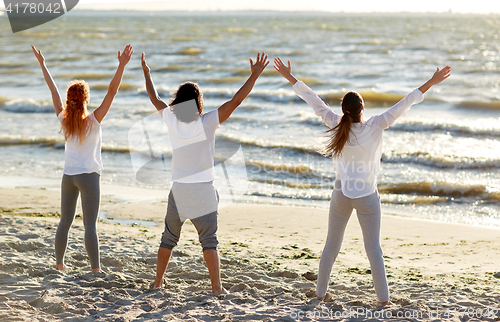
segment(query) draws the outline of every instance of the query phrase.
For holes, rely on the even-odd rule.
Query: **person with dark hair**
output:
[[[325,297],[333,264],[340,250],[345,229],[353,209],[356,209],[358,219],[362,230],[365,248],[370,264],[376,294],[380,305],[390,305],[389,294],[380,239],[381,210],[380,201],[377,189],[377,175],[379,171],[382,148],[382,137],[383,131],[393,124],[397,119],[405,115],[412,105],[423,101],[423,94],[429,90],[431,86],[438,84],[449,77],[451,68],[447,66],[441,70],[439,68],[427,82],[407,95],[406,97],[382,114],[373,116],[366,121],[363,120],[364,100],[358,92],[347,92],[341,101],[342,115],[337,114],[329,107],[307,86],[303,82],[296,79],[291,73],[290,60],[286,66],[278,56],[274,61],[274,66],[278,73],[291,83],[296,94],[315,110],[316,115],[320,116],[329,128],[327,132],[329,136],[327,144],[321,154],[333,157],[336,174],[336,178],[330,204],[328,230],[326,242],[320,260],[317,287],[317,296],[321,301]]]
[[[165,227],[158,252],[156,278],[152,286],[154,288],[162,287],[165,273],[173,250],[179,239],[182,225],[185,220],[189,219],[197,229],[204,256],[211,280],[212,289],[211,293],[215,295],[228,293],[222,285],[220,274],[220,262],[217,250],[218,241],[216,237],[218,208],[218,195],[213,184],[215,177],[214,160],[215,138],[215,131],[221,123],[227,120],[234,111],[250,93],[258,78],[269,63],[267,55],[258,53],[255,64],[250,58],[251,74],[246,82],[235,94],[233,98],[218,108],[207,113],[203,113],[203,99],[201,91],[196,83],[188,82],[181,84],[168,105],[160,98],[153,83],[149,67],[146,62],[145,53],[142,53],[142,65],[146,82],[146,87],[150,100],[160,114],[167,127],[173,150],[172,165],[172,177],[173,183],[168,199]]]
[[[90,97],[89,85],[84,81],[78,80],[71,82],[67,90],[66,107],[64,108],[58,89],[46,66],[44,55],[32,45],[32,50],[40,64],[46,82],[51,92],[55,111],[60,122],[65,139],[65,162],[61,188],[61,218],[56,232],[55,241],[56,270],[64,270],[68,268],[64,263],[64,259],[68,240],[68,234],[75,215],[78,197],[81,195],[83,215],[83,221],[85,229],[85,246],[90,262],[92,272],[100,272],[99,244],[96,227],[100,203],[100,175],[102,170],[101,149],[102,133],[100,123],[106,115],[119,89],[125,68],[129,61],[133,52],[131,45],[127,45],[122,53],[118,50],[118,68],[109,86],[108,91],[100,106],[90,114],[87,109]]]

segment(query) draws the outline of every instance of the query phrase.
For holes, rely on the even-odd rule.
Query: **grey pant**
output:
[[[333,264],[340,250],[344,235],[345,229],[353,210],[355,208],[362,231],[365,249],[369,260],[376,293],[379,301],[384,302],[389,300],[389,295],[382,250],[380,244],[380,235],[381,213],[380,200],[377,192],[365,197],[352,199],[345,197],[341,190],[341,185],[339,180],[337,180],[332,195],[330,206],[328,232],[326,243],[320,260],[317,287],[317,295],[323,297],[326,293]]]
[[[172,191],[170,191],[168,199],[167,211],[165,219],[165,229],[162,234],[160,247],[171,249],[176,246],[179,240],[183,221],[181,221]],[[217,231],[217,219],[218,211],[215,211],[208,214],[190,220],[193,224],[198,232],[199,240],[202,245],[204,251],[208,249],[216,249],[218,244],[216,233]]]
[[[98,236],[96,230],[96,224],[99,210],[100,200],[100,175],[96,172],[76,175],[63,175],[61,190],[61,218],[57,230],[55,240],[56,264],[63,264],[68,240],[68,233],[75,216],[77,202],[79,194],[81,193],[81,199],[83,214],[83,222],[85,230],[85,245],[92,269],[100,268]]]

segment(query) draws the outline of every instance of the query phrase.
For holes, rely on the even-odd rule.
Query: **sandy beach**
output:
[[[327,209],[245,204],[233,204],[220,211],[219,234],[223,284],[232,294],[218,297],[210,295],[210,283],[195,230],[189,222],[185,224],[181,239],[166,274],[166,289],[149,290],[155,272],[157,251],[166,206],[165,202],[119,202],[111,196],[103,194],[101,210],[106,211],[108,218],[121,219],[139,218],[155,222],[157,227],[132,226],[102,222],[98,225],[103,273],[92,274],[83,244],[83,222],[78,216],[71,231],[66,263],[73,269],[65,272],[56,271],[53,244],[58,221],[59,193],[48,188],[0,188],[0,248],[2,261],[0,265],[0,321],[155,321],[159,320],[224,321],[362,320],[431,321],[447,319],[451,321],[500,321],[499,278],[500,235],[498,229],[419,220],[387,215],[383,217],[382,235],[391,299],[396,305],[385,309],[378,308],[360,229],[355,216],[349,222],[341,252],[332,272],[328,299],[322,303],[315,298],[315,281],[319,259],[326,235]]]

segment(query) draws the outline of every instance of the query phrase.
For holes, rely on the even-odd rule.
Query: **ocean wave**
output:
[[[9,99],[9,98],[4,96],[0,96],[0,107],[4,105],[6,101],[7,102]]]
[[[53,58],[51,58],[55,61],[76,61],[84,59],[84,56],[77,55],[75,56],[65,56]]]
[[[270,142],[263,139],[258,139],[235,137],[237,136],[226,134],[218,134],[217,136],[224,139],[229,141],[236,142],[243,145],[256,147],[263,148],[270,148],[287,149],[295,151],[309,154],[309,153],[313,154],[317,154],[317,151],[320,147],[316,149],[312,146],[300,145],[296,145],[291,142],[290,143],[282,142],[275,142],[277,141]]]
[[[331,196],[331,191],[330,193],[326,192],[322,194],[312,194],[307,191],[302,193],[298,192],[294,193],[279,192],[273,191],[253,191],[245,193],[247,195],[259,197],[277,198],[284,199],[304,200],[323,201],[329,201]]]
[[[250,178],[249,181],[257,182],[267,184],[274,186],[282,186],[290,188],[303,190],[312,189],[331,189],[334,187],[330,185],[320,184],[313,182],[302,181],[286,180],[272,179],[268,179]],[[324,200],[326,199],[321,198]]]
[[[273,163],[262,161],[255,160],[251,160],[246,162],[264,172],[282,172],[298,174],[306,174],[315,173],[315,171],[307,165],[303,164],[278,163]]]
[[[500,191],[493,190],[489,186],[481,184],[470,184],[436,181],[438,182],[411,182],[403,183],[379,184],[378,189],[381,194],[392,194],[417,195],[432,196],[452,198],[476,198],[480,200],[500,201]]]
[[[54,107],[52,103],[47,101],[39,101],[32,99],[26,99],[16,98],[12,99],[7,97],[0,97],[0,109],[10,112],[17,113],[45,113],[54,112]]]
[[[19,33],[20,38],[21,37],[30,37],[43,38],[59,36],[63,36],[65,35],[61,32],[52,31],[48,32],[39,32],[27,31],[29,32],[25,32]]]
[[[380,199],[382,203],[390,204],[417,205],[433,205],[441,203],[446,203],[450,201],[448,197],[438,196],[413,195],[384,193],[380,193]]]
[[[219,71],[227,71],[231,72],[235,75],[240,76],[245,76],[246,79],[251,73],[250,69],[246,68],[236,68],[222,69],[218,67],[216,70]],[[279,73],[274,69],[275,68],[271,69],[268,68],[262,72],[262,76],[279,76]]]
[[[468,185],[444,182],[412,182],[410,183],[388,184],[379,184],[378,189],[382,203],[391,204],[420,205],[424,205],[447,204],[455,202],[462,202],[472,199],[495,203],[500,201],[500,191],[491,191],[488,186],[477,184],[472,184]],[[260,186],[257,191],[248,191],[247,195],[279,198],[329,201],[333,187],[329,182],[321,184],[297,181],[270,179],[252,179],[250,181],[263,184],[267,186],[267,188]],[[280,187],[285,187],[288,189],[280,189]]]
[[[478,157],[468,156],[433,155],[431,153],[422,151],[416,151],[409,153],[404,153],[384,152],[382,155],[382,162],[399,164],[404,163],[410,163],[427,166],[435,168],[444,169],[478,170],[488,170],[500,168],[500,159],[486,159]]]
[[[162,67],[157,67],[153,68],[154,73],[155,72],[159,71],[160,72],[182,71],[184,70],[193,69],[191,68],[193,67],[180,64],[172,64]]]
[[[34,74],[34,71],[33,71],[29,69],[18,68],[14,68],[12,69],[8,68],[6,69],[0,69],[0,74],[16,74],[14,75],[23,74]]]
[[[388,129],[393,131],[416,132],[436,132],[436,131],[466,136],[483,137],[500,137],[500,127],[495,119],[475,121],[469,121],[465,122],[458,120],[454,121],[439,119],[429,120],[421,121],[411,120],[405,121],[395,124]]]
[[[494,100],[492,101],[487,102],[477,101],[464,101],[458,104],[458,107],[463,108],[471,108],[489,110],[500,110],[500,100]]]
[[[122,91],[139,91],[140,89],[140,87],[136,86],[136,85],[124,82],[123,81],[120,85],[119,90]],[[96,84],[91,86],[91,89],[107,91],[109,87],[109,84]]]
[[[229,84],[234,83],[239,84],[243,84],[247,77],[239,76],[228,76],[230,77],[225,77],[215,78],[209,79],[208,82],[216,84]]]
[[[84,73],[72,74],[66,73],[68,74],[60,74],[56,76],[61,78],[76,79],[81,79],[85,80],[92,79],[107,79],[111,80],[113,78],[114,74],[96,73]]]
[[[62,135],[58,136],[36,136],[8,135],[0,135],[0,145],[6,146],[11,145],[38,145],[49,146],[57,148],[64,147],[64,138]],[[146,155],[150,155],[150,150],[146,147],[137,147],[132,149],[128,146],[125,146],[111,142],[109,143],[102,143],[102,152],[121,153],[129,154],[132,151],[142,153]]]
[[[258,31],[258,29],[254,28],[245,28],[233,27],[229,27],[225,29],[226,32],[233,33],[254,33]]]
[[[9,135],[0,135],[0,145],[6,146],[9,145],[34,145],[55,146],[59,146],[64,143],[64,139],[61,137],[49,137],[31,136]]]
[[[198,55],[205,52],[204,51],[204,50],[200,48],[194,47],[188,47],[190,48],[185,48],[178,51],[177,53],[183,55],[189,55],[193,56]]]
[[[26,62],[14,62],[4,61],[0,61],[0,68],[10,69],[17,68],[29,67],[30,65],[30,63]]]
[[[107,38],[107,34],[105,33],[93,33],[81,32],[79,33],[75,33],[74,36],[80,38],[101,39],[103,39]]]

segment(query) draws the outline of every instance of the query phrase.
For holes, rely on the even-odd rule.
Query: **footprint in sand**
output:
[[[24,253],[24,252],[28,252],[38,250],[43,248],[47,246],[42,243],[36,242],[11,242],[7,245],[11,248],[16,250],[16,251]]]
[[[22,235],[17,235],[17,239],[18,237],[19,239],[24,241],[29,239],[33,239],[40,238],[40,235],[36,234],[24,234]]]

